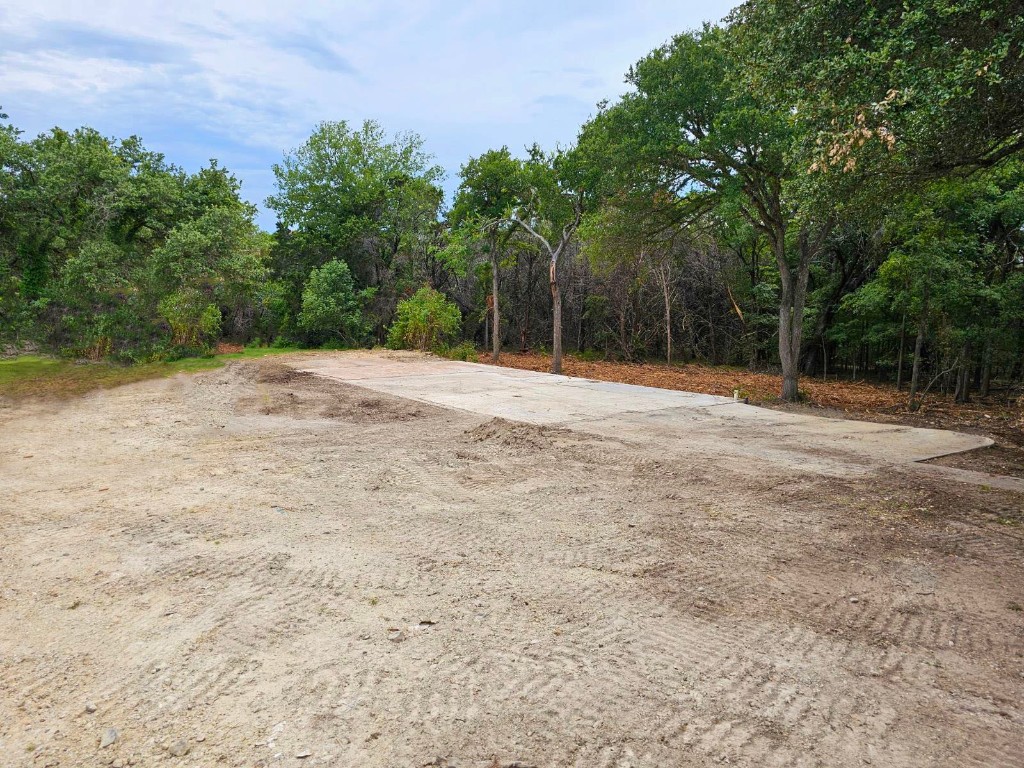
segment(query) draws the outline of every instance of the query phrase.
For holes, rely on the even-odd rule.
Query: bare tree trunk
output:
[[[549,276],[553,307],[553,337],[552,360],[552,374],[560,374],[562,367],[562,307],[560,290],[557,279],[557,261],[553,258],[550,265]]]
[[[964,344],[961,351],[961,364],[957,376],[955,401],[959,403],[966,403],[970,401],[969,391],[970,385],[970,348],[968,344]]]
[[[992,364],[993,350],[991,338],[986,340],[985,350],[983,354],[982,371],[979,389],[979,396],[987,398],[989,395],[991,382]]]
[[[924,340],[927,328],[926,316],[922,315],[919,324],[915,345],[914,356],[908,406],[911,411],[916,411],[920,405],[916,401],[917,394],[920,383],[921,358]]]
[[[668,366],[672,364],[672,330],[671,307],[671,294],[669,286],[669,279],[667,268],[663,265],[659,266],[658,273],[661,280],[663,295],[665,316],[666,338],[666,358]]]
[[[665,301],[666,342],[666,357],[668,365],[672,366],[673,352],[672,320],[671,313],[671,301],[666,290]]]
[[[584,311],[577,311],[577,341],[576,348],[577,352],[583,352],[583,343],[584,333],[583,329],[584,325]],[[580,299],[579,304],[582,306],[586,306],[585,295]]]
[[[802,337],[804,308],[811,260],[816,249],[811,243],[806,232],[801,232],[799,239],[799,258],[795,276],[785,257],[784,231],[777,234],[776,255],[780,270],[781,293],[780,297],[779,350],[783,379],[781,398],[786,401],[796,401],[799,397],[799,360]]]
[[[561,253],[565,250],[579,225],[582,215],[582,211],[577,200],[574,220],[563,227],[560,240],[557,247],[553,248],[548,240],[527,222],[518,217],[512,220],[540,242],[550,257],[549,280],[552,298],[553,326],[552,374],[561,374],[562,354],[562,315],[561,297],[557,274],[557,264]]]
[[[781,398],[786,401],[796,401],[799,395],[798,384],[799,371],[796,357],[792,347],[792,340],[795,334],[793,326],[795,320],[792,304],[793,287],[789,285],[783,288],[781,296],[779,332],[779,349],[783,380]]]
[[[528,345],[532,315],[533,299],[534,271],[534,265],[535,259],[532,251],[528,257],[527,268],[525,311],[525,316],[523,325],[520,336],[520,351],[524,353],[528,351]]]
[[[897,376],[896,387],[899,392],[902,386],[903,365],[905,342],[906,318],[906,314],[904,311],[902,319],[900,331],[897,370]]]
[[[492,362],[499,362],[501,342],[498,285],[498,259],[496,249],[496,242],[492,242],[491,258],[492,270],[492,296],[493,300],[492,321]]]

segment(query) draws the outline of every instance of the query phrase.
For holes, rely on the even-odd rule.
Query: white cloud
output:
[[[54,125],[92,124],[109,134],[155,136],[172,160],[179,149],[223,158],[228,165],[253,168],[265,157],[267,168],[286,149],[299,144],[317,121],[378,119],[390,130],[416,130],[453,174],[469,155],[505,144],[516,150],[536,139],[545,145],[571,141],[597,101],[621,93],[623,74],[630,64],[675,33],[725,15],[731,2],[693,3],[659,0],[628,4],[608,1],[445,2],[441,0],[321,3],[237,2],[88,3],[60,0],[41,0],[1,12],[7,47],[0,54],[0,85],[4,107],[16,123],[34,133]],[[250,197],[258,201],[269,192],[266,174],[251,174]]]

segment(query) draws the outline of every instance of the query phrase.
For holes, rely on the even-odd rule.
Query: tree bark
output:
[[[897,377],[896,386],[898,392],[902,387],[903,365],[905,342],[906,320],[906,312],[904,312],[901,323],[899,342],[899,346],[897,368]]]
[[[991,382],[992,364],[993,351],[991,338],[987,339],[983,356],[981,379],[979,387],[979,396],[987,398],[989,395]]]
[[[557,274],[557,266],[560,255],[565,250],[576,231],[581,219],[582,211],[577,200],[574,220],[570,223],[563,227],[560,240],[557,247],[553,248],[548,240],[521,218],[514,217],[513,221],[538,241],[550,257],[549,280],[552,298],[553,324],[552,368],[552,373],[561,374],[562,354],[562,312],[561,297]]]
[[[970,401],[970,396],[969,392],[970,386],[970,345],[964,344],[961,351],[961,364],[957,376],[955,396],[955,401],[959,403],[966,403]]]
[[[911,382],[909,395],[908,406],[911,411],[916,411],[920,405],[916,402],[917,394],[920,382],[921,359],[924,340],[927,328],[927,323],[925,315],[923,313],[919,323],[918,331],[915,343]]]
[[[790,279],[786,279],[781,295],[779,333],[779,350],[783,381],[781,393],[781,398],[786,401],[796,401],[799,396],[798,382],[799,374],[797,360],[792,348],[792,340],[796,333],[794,329],[795,314],[792,307],[793,301],[793,287]]]
[[[666,267],[663,265],[659,267],[658,274],[661,279],[664,303],[666,335],[666,360],[668,365],[672,365],[672,335],[671,312],[671,293],[669,287],[669,280]]]
[[[520,335],[520,350],[523,354],[529,350],[528,342],[529,342],[533,303],[534,269],[535,258],[531,251],[527,258],[527,275],[526,280],[524,320]]]
[[[492,295],[493,299],[492,322],[491,335],[492,333],[492,362],[499,362],[501,344],[499,303],[498,288],[498,261],[496,241],[492,241],[491,257],[492,271]]]
[[[549,277],[553,309],[553,337],[552,360],[552,374],[561,374],[562,366],[562,306],[560,290],[557,278],[557,261],[555,256],[550,263]]]
[[[800,233],[798,245],[799,251],[795,276],[785,256],[785,240],[784,229],[776,233],[775,251],[780,273],[779,351],[783,377],[781,398],[791,402],[799,399],[799,361],[802,337],[804,308],[811,261],[816,249],[805,230]]]

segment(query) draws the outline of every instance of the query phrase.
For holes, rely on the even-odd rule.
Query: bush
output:
[[[344,261],[334,260],[312,270],[302,294],[302,308],[298,318],[298,325],[321,343],[331,341],[340,348],[347,344],[358,343],[364,334],[365,325],[361,307],[361,298],[355,287],[348,265]]]
[[[424,287],[411,297],[400,302],[397,307],[396,318],[388,333],[388,347],[394,349],[438,350],[458,332],[461,322],[461,314],[457,306],[438,291],[428,287]]]
[[[190,350],[202,350],[208,348],[219,333],[222,319],[220,310],[216,305],[209,303],[203,295],[197,291],[186,289],[167,296],[159,302],[158,311],[171,327],[173,346]]]
[[[478,362],[478,354],[474,345],[468,341],[464,341],[454,346],[445,346],[439,349],[438,353],[447,359],[470,362]]]

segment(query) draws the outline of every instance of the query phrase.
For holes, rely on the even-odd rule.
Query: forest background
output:
[[[0,340],[10,352],[34,349],[69,357],[145,363],[207,353],[218,343],[336,348],[381,345],[429,349],[470,360],[478,350],[550,353],[552,370],[561,371],[563,349],[586,359],[697,361],[781,372],[783,400],[801,398],[800,376],[864,378],[896,384],[914,409],[925,391],[943,391],[960,401],[994,394],[1014,400],[1024,377],[1024,8],[1017,2],[924,0],[908,3],[837,0],[752,0],[716,25],[681,33],[630,68],[626,95],[600,104],[571,147],[494,148],[464,162],[454,200],[445,199],[441,169],[415,133],[390,134],[377,122],[324,122],[273,168],[277,189],[267,202],[279,221],[274,233],[262,232],[232,173],[215,162],[189,174],[135,137],[114,140],[86,127],[26,137],[3,115],[0,130]]]

